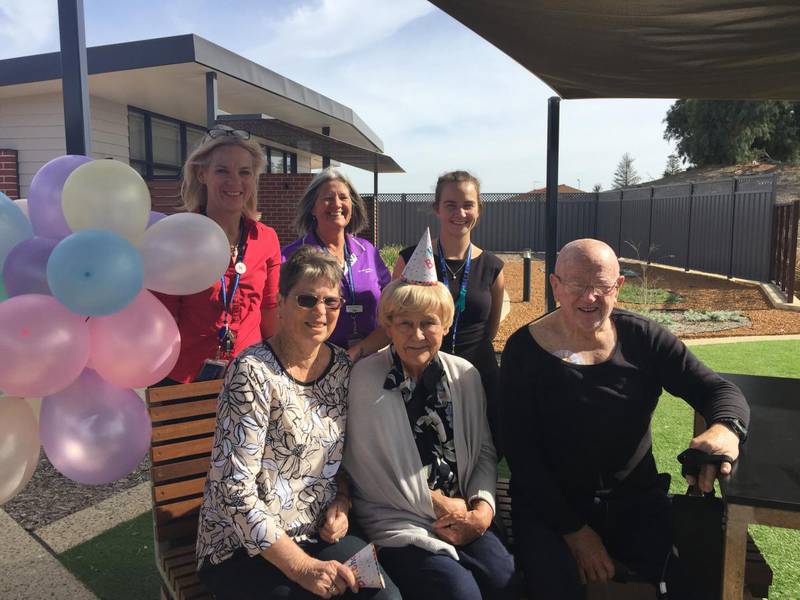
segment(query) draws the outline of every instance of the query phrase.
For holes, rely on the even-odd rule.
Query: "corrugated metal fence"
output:
[[[775,200],[775,179],[771,175],[702,183],[640,188],[594,193],[560,194],[558,205],[558,248],[577,238],[593,237],[606,241],[621,257],[634,258],[686,268],[763,281],[769,280],[772,217]],[[476,244],[488,250],[515,252],[529,248],[534,251],[545,251],[545,194],[481,194],[485,209],[472,237]],[[427,225],[436,236],[438,223],[432,211],[433,194],[379,194],[378,235],[380,245],[397,244],[405,246],[416,243]]]

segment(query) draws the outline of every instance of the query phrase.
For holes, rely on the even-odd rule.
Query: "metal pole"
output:
[[[523,302],[530,302],[531,294],[531,249],[525,249],[523,253]]]
[[[546,196],[546,227],[545,234],[546,256],[545,289],[546,308],[548,312],[555,310],[555,302],[549,278],[550,274],[554,273],[556,258],[558,225],[557,221],[558,179],[559,124],[560,104],[560,97],[551,97],[548,101],[547,157]]]
[[[89,106],[87,64],[85,40],[83,0],[58,0],[61,70],[65,128],[66,154],[75,155],[88,155],[91,151],[91,126]]]
[[[323,155],[322,160],[322,165],[323,169],[330,168],[330,156]],[[322,135],[326,136],[330,136],[330,126],[322,126]]]
[[[218,94],[217,73],[212,71],[206,73],[206,111],[207,129],[215,128],[218,111]]]
[[[373,223],[374,245],[379,247],[378,211],[379,213],[378,198],[378,172],[379,167],[378,162],[378,155],[375,153],[374,160],[374,169],[373,173],[374,177],[373,186]]]

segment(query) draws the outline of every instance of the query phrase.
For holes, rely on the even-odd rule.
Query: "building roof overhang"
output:
[[[202,126],[206,125],[206,72],[217,72],[219,110],[225,113],[244,114],[262,113],[304,129],[321,132],[323,127],[330,127],[330,135],[343,142],[379,152],[383,150],[383,142],[352,109],[194,34],[176,36],[87,48],[87,65],[90,95],[149,110]],[[61,69],[60,52],[0,60],[0,98],[22,96],[61,91]]]
[[[237,129],[245,130],[260,137],[314,154],[328,157],[334,160],[366,170],[381,173],[401,173],[405,172],[392,157],[379,152],[360,147],[338,139],[301,128],[263,114],[243,114],[239,115],[219,115],[216,122]]]

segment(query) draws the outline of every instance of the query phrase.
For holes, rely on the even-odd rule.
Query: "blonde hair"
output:
[[[215,138],[205,137],[203,141],[191,154],[187,159],[183,169],[183,179],[181,187],[181,194],[185,211],[205,214],[207,203],[207,190],[204,184],[200,182],[199,175],[210,163],[213,152],[222,146],[236,146],[244,149],[252,156],[254,174],[256,178],[256,192],[250,197],[245,199],[244,203],[243,214],[248,218],[258,221],[261,216],[257,208],[258,194],[258,180],[266,164],[266,157],[258,143],[251,139],[245,140],[232,135],[228,135]]]
[[[438,314],[443,327],[448,328],[452,325],[454,314],[454,304],[450,291],[441,282],[428,286],[408,283],[402,280],[395,280],[386,286],[382,291],[379,306],[379,319],[382,326],[388,327],[395,316],[412,313],[431,314]]]
[[[300,235],[312,232],[316,226],[315,218],[312,214],[320,187],[329,181],[339,181],[345,184],[349,190],[352,206],[350,220],[345,228],[345,232],[355,235],[365,228],[369,222],[366,207],[363,200],[348,177],[340,171],[329,166],[314,177],[304,192],[298,204],[295,226]]]

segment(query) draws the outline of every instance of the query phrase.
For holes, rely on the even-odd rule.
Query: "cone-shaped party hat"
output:
[[[402,280],[408,283],[419,285],[436,285],[438,281],[436,274],[433,251],[429,229],[427,227],[410,259],[403,270],[402,276]]]

